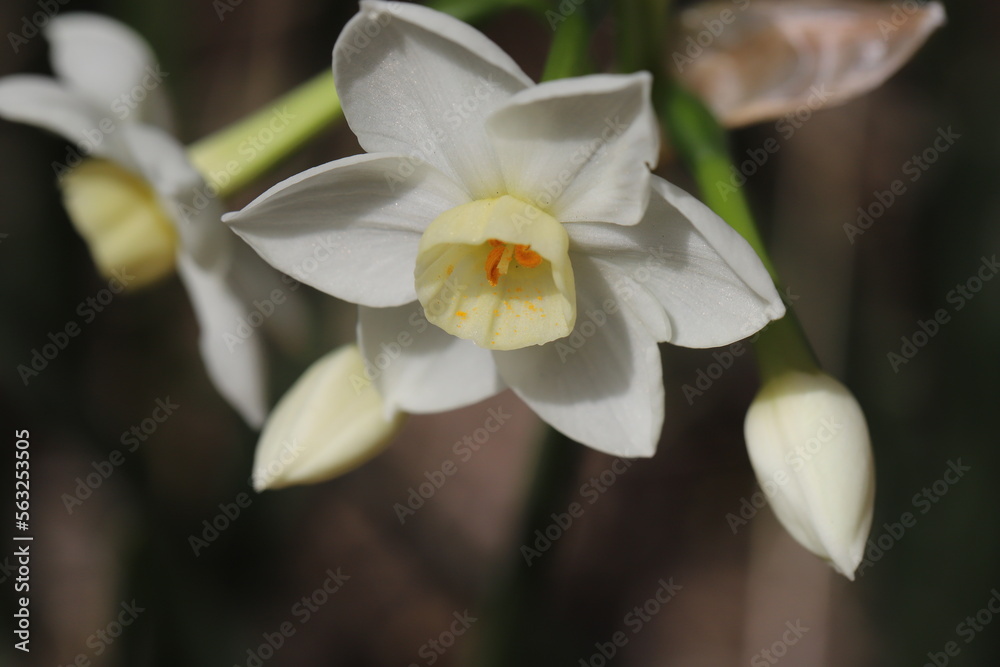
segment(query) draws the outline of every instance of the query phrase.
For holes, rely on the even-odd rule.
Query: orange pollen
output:
[[[516,244],[509,244],[497,239],[489,239],[488,242],[492,247],[485,263],[485,270],[488,281],[491,286],[497,286],[500,277],[507,274],[512,260],[516,260],[518,264],[527,268],[533,268],[541,265],[542,257],[536,252],[530,250],[530,245]]]

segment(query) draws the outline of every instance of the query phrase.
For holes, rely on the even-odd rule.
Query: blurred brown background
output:
[[[1000,586],[996,475],[1000,320],[1000,281],[988,282],[959,310],[949,295],[1000,250],[1000,188],[995,184],[1000,141],[999,41],[1000,7],[992,3],[950,2],[948,24],[887,86],[846,106],[818,113],[787,139],[769,122],[734,134],[736,157],[777,136],[782,148],[748,183],[749,193],[800,315],[827,369],[854,389],[870,420],[878,469],[878,496],[870,560],[852,585],[793,543],[766,508],[734,531],[726,517],[757,491],[744,450],[741,420],[758,384],[750,355],[743,355],[691,405],[680,389],[715,362],[712,351],[663,347],[668,418],[658,455],[609,477],[612,458],[588,451],[579,483],[604,473],[611,484],[543,558],[553,575],[542,614],[569,636],[578,664],[599,666],[615,631],[630,638],[608,665],[906,665],[991,663],[1000,652],[1000,625],[989,611],[968,625]],[[449,638],[457,614],[475,614],[493,572],[519,556],[515,521],[542,426],[509,392],[456,413],[412,418],[388,451],[356,472],[323,485],[255,495],[247,484],[255,437],[209,385],[197,354],[195,322],[178,280],[116,298],[26,387],[15,369],[77,314],[78,304],[105,287],[61,207],[50,165],[65,154],[64,142],[31,128],[0,121],[0,304],[0,389],[6,470],[13,470],[13,431],[30,430],[32,486],[31,654],[0,645],[6,664],[66,665],[82,656],[96,665],[174,665],[459,665],[476,628]],[[185,141],[192,141],[248,113],[329,65],[332,42],[357,5],[351,2],[247,0],[220,14],[218,1],[71,2],[62,11],[94,10],[119,18],[146,36],[164,65]],[[273,396],[278,396],[316,355],[353,335],[353,309],[314,292],[305,295],[320,334],[292,348],[273,345]],[[961,136],[852,244],[843,230],[947,127]],[[551,32],[515,10],[491,20],[483,29],[537,78]],[[80,504],[67,509],[65,496],[123,445],[121,437],[167,398],[180,406]],[[359,150],[346,127],[340,125],[262,179],[229,207],[238,208],[282,177]],[[39,36],[15,53],[3,39],[0,75],[48,71],[47,45]],[[886,358],[942,307],[952,318],[896,373]],[[403,524],[394,509],[449,459],[459,470]],[[483,425],[492,408],[513,416],[475,452],[454,447]],[[0,9],[0,33],[6,35],[39,9],[35,1],[7,0]],[[0,585],[13,596],[11,522],[4,522]],[[666,606],[649,605],[664,580],[683,587]],[[957,461],[970,468],[955,484],[934,484]],[[213,520],[226,527],[207,546],[191,547]],[[659,171],[692,191],[694,185],[673,165]],[[13,498],[12,474],[5,474],[0,498]],[[915,515],[915,525],[896,527],[904,511]],[[295,634],[271,645],[285,623]],[[11,638],[12,616],[4,612],[4,636]],[[115,638],[118,618],[134,620]],[[942,653],[955,641],[957,656]]]

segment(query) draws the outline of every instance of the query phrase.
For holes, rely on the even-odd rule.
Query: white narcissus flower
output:
[[[699,201],[649,172],[658,154],[659,134],[649,99],[650,75],[598,75],[534,84],[501,49],[472,27],[438,12],[412,4],[365,1],[334,46],[334,77],[347,121],[368,153],[321,165],[276,185],[241,211],[224,218],[268,263],[333,296],[360,304],[359,338],[368,378],[375,383],[389,410],[439,412],[480,401],[509,386],[547,422],[576,441],[619,456],[653,455],[662,427],[664,398],[658,340],[693,347],[721,346],[748,335],[785,311],[759,258],[741,237]],[[302,268],[320,247],[328,259],[307,272]]]
[[[253,471],[253,484],[257,491],[326,480],[349,471],[378,453],[397,431],[404,415],[392,411],[387,416],[385,406],[374,386],[365,381],[365,363],[356,344],[335,349],[313,364],[278,403],[267,419],[256,450]]]
[[[100,271],[109,276],[122,267],[136,278],[128,285],[133,288],[154,281],[176,268],[188,292],[201,329],[200,347],[209,375],[220,392],[252,426],[261,424],[266,411],[262,348],[254,336],[233,346],[224,338],[248,310],[235,285],[237,241],[221,223],[222,205],[206,194],[206,183],[190,163],[181,144],[157,124],[166,124],[168,115],[160,84],[164,76],[145,41],[126,26],[103,16],[81,13],[54,17],[47,27],[55,79],[36,75],[13,75],[0,80],[0,117],[42,127],[80,146],[87,159],[75,154],[79,166],[58,165],[64,199],[71,220],[88,243]]]
[[[758,481],[766,488],[770,488],[769,501],[777,517],[792,536],[807,549],[830,562],[837,571],[852,580],[863,555],[873,516],[875,481],[873,456],[865,416],[851,392],[833,378],[821,372],[789,371],[767,381],[751,405],[745,419],[745,435],[749,456]]]
[[[669,54],[679,78],[702,98],[724,125],[734,127],[841,104],[876,88],[903,66],[945,20],[945,10],[939,2],[860,2],[856,0],[736,0],[696,3],[680,14],[681,31],[671,44]]]

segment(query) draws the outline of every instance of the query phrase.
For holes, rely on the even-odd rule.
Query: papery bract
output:
[[[735,127],[844,103],[878,87],[904,65],[945,20],[945,11],[939,2],[858,2],[854,0],[815,0],[809,3],[789,0],[748,0],[733,3],[728,0],[698,3],[680,14],[681,29],[669,47],[668,56],[681,80],[701,98],[725,126]]]

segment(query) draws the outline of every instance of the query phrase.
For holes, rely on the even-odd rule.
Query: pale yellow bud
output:
[[[395,434],[402,421],[402,412],[387,418],[383,400],[366,373],[363,359],[357,345],[348,345],[335,350],[314,363],[281,399],[265,423],[256,451],[252,482],[258,491],[327,480],[355,468],[380,452]]]
[[[758,480],[767,493],[773,510],[788,532],[803,546],[828,561],[839,572],[853,581],[855,571],[861,560],[872,521],[875,485],[874,464],[866,420],[854,396],[840,383],[827,374],[790,371],[766,382],[748,410],[745,422],[745,435],[749,456]]]
[[[107,277],[123,267],[136,278],[128,286],[140,287],[173,273],[178,242],[177,232],[161,205],[155,192],[147,182],[116,164],[105,160],[90,159],[66,174],[62,181],[64,202],[71,221],[87,243],[99,271]]]

